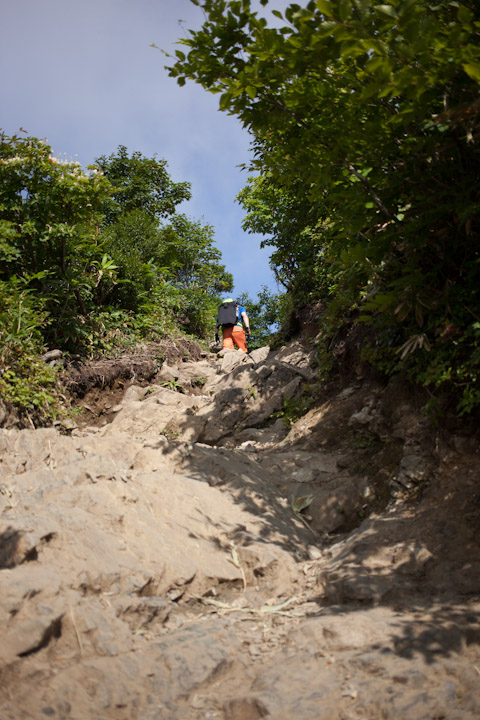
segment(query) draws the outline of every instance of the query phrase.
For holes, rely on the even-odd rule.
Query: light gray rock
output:
[[[53,361],[59,360],[64,357],[63,356],[63,352],[62,351],[58,349],[54,349],[47,352],[42,355],[41,358],[44,362],[49,363]]]
[[[312,348],[308,350],[301,342],[294,342],[289,345],[283,347],[279,350],[272,353],[272,356],[275,360],[284,362],[304,369],[310,367],[316,351]]]
[[[342,400],[346,399],[355,393],[356,389],[355,387],[347,387],[338,394],[337,397],[338,400]]]
[[[249,357],[253,360],[253,362],[257,365],[264,362],[270,354],[270,349],[269,345],[264,347],[255,349],[249,353]]]
[[[256,372],[259,379],[263,382],[270,376],[271,376],[274,371],[276,367],[274,363],[269,363],[267,364],[263,364],[256,368]]]
[[[138,401],[142,399],[147,393],[149,389],[147,388],[136,385],[130,385],[125,391],[122,400],[122,404],[127,404],[133,401]]]
[[[374,409],[375,403],[375,398],[369,399],[361,410],[353,414],[350,418],[348,424],[351,427],[363,428],[370,425],[374,421],[375,417]]]
[[[282,388],[277,390],[265,399],[261,397],[256,410],[247,415],[242,425],[254,427],[264,422],[282,407],[285,398],[294,396],[298,390],[302,381],[301,377],[296,376],[287,385]]]
[[[240,350],[234,350],[232,351],[226,352],[221,361],[220,371],[227,374],[231,372],[234,368],[241,364],[253,364],[253,360],[249,356],[249,355]]]
[[[280,417],[274,424],[266,428],[247,428],[235,434],[234,438],[236,445],[242,445],[246,443],[252,444],[256,447],[269,447],[274,445],[284,439],[288,432],[288,427]]]

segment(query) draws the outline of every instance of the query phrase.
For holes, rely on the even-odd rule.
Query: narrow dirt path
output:
[[[150,387],[130,385],[119,402],[114,397],[97,422],[62,435],[56,429],[0,431],[0,720],[36,720],[47,717],[65,720],[255,720],[259,718],[321,720],[457,720],[480,718],[480,572],[479,547],[480,507],[478,443],[474,436],[453,435],[448,443],[436,435],[397,388],[382,388],[359,381],[325,396],[296,421],[315,380],[312,352],[298,343],[273,353],[266,349],[165,365]],[[279,416],[289,408],[289,425]]]

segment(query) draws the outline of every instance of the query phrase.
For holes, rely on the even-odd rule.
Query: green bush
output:
[[[47,321],[43,303],[17,279],[14,278],[8,282],[0,282],[0,396],[5,403],[15,407],[22,416],[27,416],[34,422],[49,422],[62,413],[62,402],[56,369],[48,366],[39,357],[43,351],[42,329]]]

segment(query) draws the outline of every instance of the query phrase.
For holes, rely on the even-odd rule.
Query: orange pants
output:
[[[246,353],[247,353],[247,349],[246,338],[245,332],[242,327],[238,326],[231,327],[227,327],[223,328],[223,349],[235,349],[234,345],[239,349]]]

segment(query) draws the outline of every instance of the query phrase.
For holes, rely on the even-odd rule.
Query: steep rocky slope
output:
[[[312,351],[298,343],[271,354],[266,347],[247,356],[233,352],[192,361],[165,363],[151,386],[128,385],[121,399],[112,398],[100,416],[88,411],[91,423],[69,431],[0,429],[0,719],[139,720],[195,719],[254,720],[265,717],[280,720],[472,719],[480,716],[480,665],[479,454],[475,434],[443,438],[415,411],[401,387],[381,388],[360,379],[334,392],[325,390],[299,420],[294,417],[313,387]]]

